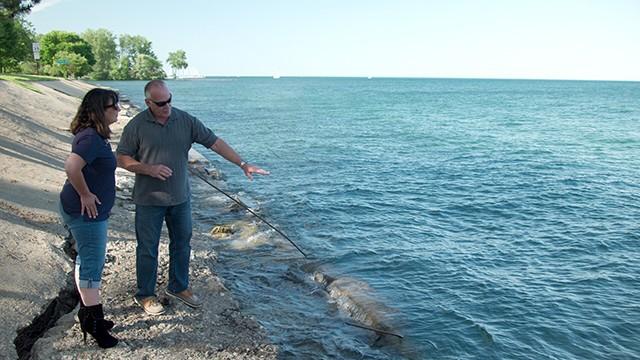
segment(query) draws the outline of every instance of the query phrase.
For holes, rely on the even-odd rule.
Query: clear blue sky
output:
[[[172,1],[155,0],[103,1],[71,0],[43,0],[28,17],[38,33],[59,30],[81,32],[87,29],[107,28],[115,34],[141,35],[152,41],[153,47],[160,60],[166,60],[168,52],[182,49],[186,51],[190,67],[205,75],[359,76],[505,78],[625,80],[640,81],[640,0],[296,0]]]

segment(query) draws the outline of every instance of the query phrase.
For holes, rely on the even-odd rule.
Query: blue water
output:
[[[640,83],[634,82],[532,81],[510,80],[306,78],[213,78],[189,81],[169,81],[175,105],[196,115],[249,160],[273,172],[248,183],[238,169],[199,147],[225,175],[224,187],[251,205],[315,258],[305,259],[283,239],[263,225],[242,247],[235,241],[214,241],[222,264],[217,268],[248,312],[257,318],[281,347],[283,358],[550,359],[640,359]],[[351,291],[370,300],[362,307],[384,321],[384,327],[404,336],[402,340],[346,325],[355,318],[340,305],[343,299],[330,297],[312,277],[318,271],[349,282]],[[253,221],[243,212],[212,212],[205,203],[194,210],[202,228],[231,221]],[[103,82],[125,93],[142,105],[142,82]],[[224,200],[204,187],[194,195],[211,202]]]

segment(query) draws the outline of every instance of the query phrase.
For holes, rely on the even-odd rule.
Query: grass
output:
[[[29,83],[35,81],[44,81],[59,80],[60,78],[49,76],[36,75],[20,74],[0,74],[0,80],[8,81],[17,85],[38,93],[43,93]]]

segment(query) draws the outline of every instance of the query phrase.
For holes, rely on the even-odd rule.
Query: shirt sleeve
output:
[[[212,130],[208,128],[199,120],[195,117],[190,116],[192,123],[192,141],[200,144],[207,148],[209,148],[214,144],[217,139],[217,137]]]
[[[120,155],[125,155],[135,157],[138,152],[139,148],[139,143],[136,136],[137,132],[135,126],[133,119],[124,127],[118,146],[115,152]]]
[[[72,146],[72,152],[78,155],[88,164],[92,163],[98,156],[100,147],[100,141],[104,141],[97,133],[85,132],[80,133],[82,134],[77,134],[73,141]]]

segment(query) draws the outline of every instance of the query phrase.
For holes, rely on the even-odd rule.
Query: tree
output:
[[[97,80],[111,79],[112,68],[114,60],[116,60],[118,56],[115,37],[109,30],[101,29],[93,30],[89,29],[82,34],[82,38],[88,43],[90,44],[95,61],[93,65],[90,77]]]
[[[27,60],[31,57],[32,51],[32,42],[35,36],[31,24],[26,21],[20,16],[13,18],[0,18],[0,72],[7,72],[16,69],[21,61]]]
[[[57,53],[63,51],[70,53],[74,53],[84,57],[91,66],[95,64],[95,59],[92,50],[91,45],[77,34],[71,32],[57,31],[54,30],[44,35],[40,42],[42,64],[52,65]]]
[[[117,70],[113,71],[117,74],[113,77],[121,79],[126,73],[129,77],[126,79],[145,79],[164,78],[166,75],[162,68],[162,64],[157,58],[152,49],[151,42],[145,38],[139,35],[133,36],[124,34],[119,37],[120,49],[120,58]]]
[[[34,36],[34,32],[31,25],[24,20],[23,16],[30,12],[31,8],[42,0],[0,0],[0,72],[4,72],[16,69],[18,65],[21,61],[26,60],[31,52],[31,43]]]
[[[133,78],[132,69],[132,65],[130,61],[127,57],[122,57],[118,60],[113,60],[111,69],[110,78],[116,80],[128,80]]]
[[[178,50],[174,52],[170,52],[167,61],[172,69],[173,78],[175,79],[177,70],[184,69],[188,67],[187,59],[186,58],[186,54],[184,50]]]
[[[158,59],[153,56],[148,55],[144,54],[139,54],[136,58],[133,67],[133,74],[135,79],[144,80],[157,79],[161,79],[167,77],[162,67],[162,63]]]
[[[121,56],[128,57],[131,61],[135,60],[136,56],[140,54],[147,55],[151,56],[155,58],[155,55],[152,50],[151,42],[142,36],[137,35],[131,36],[133,35],[122,34],[119,39]]]
[[[29,13],[34,5],[38,4],[42,0],[32,0],[28,1],[22,0],[0,0],[0,18],[12,19],[18,17],[16,16],[23,15]]]
[[[50,74],[56,76],[62,76],[66,77],[70,76],[75,78],[83,76],[89,73],[91,67],[88,63],[87,59],[76,53],[65,51],[59,51],[56,55],[49,69]]]

